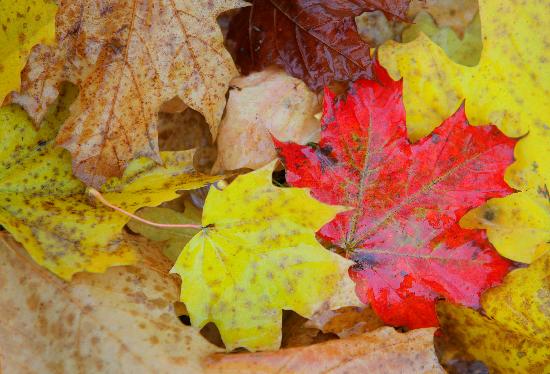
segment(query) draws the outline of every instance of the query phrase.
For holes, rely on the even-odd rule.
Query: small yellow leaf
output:
[[[20,90],[20,73],[23,68],[32,47],[37,44],[53,44],[55,36],[55,18],[57,7],[53,0],[1,0],[0,5],[0,57],[0,105],[9,92]]]
[[[256,171],[240,176],[224,190],[210,189],[203,211],[202,224],[205,228],[186,245],[172,270],[182,277],[181,299],[187,307],[193,325],[201,327],[211,321],[217,325],[227,349],[244,347],[250,350],[275,349],[280,346],[282,309],[291,309],[304,316],[310,316],[326,302],[336,308],[345,305],[334,305],[343,302],[349,302],[350,298],[335,296],[344,289],[353,294],[353,285],[346,272],[351,262],[325,249],[316,241],[315,232],[345,208],[320,203],[311,197],[307,189],[279,188],[272,185],[272,171],[275,163],[271,163]]]
[[[170,259],[175,262],[185,244],[197,233],[198,229],[188,228],[158,228],[132,219],[127,225],[131,230],[142,235],[151,240],[165,242],[165,247],[163,253]],[[183,213],[168,208],[156,207],[143,208],[136,214],[140,217],[148,220],[154,222],[170,224],[192,224],[201,225],[201,211],[188,201],[185,201],[185,209]]]
[[[488,365],[492,373],[547,373],[550,357],[550,255],[546,255],[533,262],[528,268],[515,270],[506,277],[502,285],[489,290],[482,297],[482,305],[485,316],[474,310],[444,302],[438,304],[438,313],[444,334],[446,334],[468,353]]]
[[[0,125],[4,132],[0,142],[0,223],[21,242],[35,261],[65,279],[70,279],[74,273],[81,271],[102,272],[109,266],[132,264],[135,260],[135,253],[120,242],[119,233],[130,218],[101,205],[95,206],[86,193],[86,186],[72,175],[70,154],[66,151],[55,146],[54,137],[62,121],[67,115],[69,102],[76,95],[73,90],[71,95],[63,97],[58,108],[53,108],[37,132],[23,110],[14,105],[0,108]],[[165,152],[161,154],[164,164],[160,165],[149,159],[144,158],[133,160],[121,179],[111,179],[102,189],[104,196],[113,203],[131,212],[146,206],[155,206],[179,196],[175,191],[202,187],[209,182],[217,181],[220,177],[201,175],[194,171],[192,165],[193,151]]]
[[[520,262],[529,263],[546,252],[550,250],[550,206],[548,192],[544,191],[530,190],[509,195],[503,198],[491,199],[486,204],[467,213],[460,221],[462,227],[470,229],[487,229],[488,238],[502,256]]]
[[[480,19],[478,14],[474,18],[464,31],[464,35],[462,39],[449,27],[438,27],[431,16],[422,10],[414,19],[414,23],[403,31],[402,36],[402,41],[406,43],[414,40],[422,33],[426,34],[431,40],[442,48],[451,60],[463,65],[470,66],[476,65],[479,61],[482,48]]]

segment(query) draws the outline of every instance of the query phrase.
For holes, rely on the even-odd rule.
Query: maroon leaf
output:
[[[237,62],[245,74],[276,64],[285,68],[288,73],[305,81],[311,89],[317,90],[336,81],[347,81],[362,78],[373,78],[369,45],[359,37],[354,18],[366,11],[382,10],[388,17],[404,19],[410,0],[297,0],[293,1],[283,0],[254,0],[251,7],[242,9],[231,23],[228,38],[236,43],[237,53]]]

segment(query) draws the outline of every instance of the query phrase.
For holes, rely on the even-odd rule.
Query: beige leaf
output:
[[[264,71],[235,79],[231,82],[231,87],[225,115],[222,121],[218,138],[218,158],[213,170],[233,170],[243,168],[257,169],[276,158],[276,154],[271,138],[270,133],[280,140],[304,143],[317,140],[320,129],[319,121],[313,116],[319,111],[319,104],[316,95],[308,89],[302,81],[288,75],[283,71],[274,68],[270,68]]]
[[[336,310],[329,310],[331,309],[322,310],[313,315],[309,321],[304,325],[307,327],[317,328],[324,333],[332,333],[337,335],[342,338],[358,335],[378,328],[384,326],[384,322],[377,315],[371,307],[362,305],[361,307],[355,306],[344,307]]]
[[[204,340],[197,331],[182,324],[175,315],[173,303],[178,297],[179,287],[178,282],[167,274],[171,265],[161,254],[158,248],[149,242],[130,240],[144,252],[139,266],[114,267],[101,274],[78,273],[71,283],[66,283],[33,262],[22,247],[5,233],[0,236],[0,316],[0,349],[1,355],[0,372],[4,373],[149,373],[200,372],[200,361],[207,355],[220,350]]]
[[[266,374],[271,373],[290,373],[295,374],[304,373],[444,373],[436,357],[433,345],[433,334],[436,329],[430,328],[413,330],[405,334],[396,332],[393,328],[384,327],[373,332],[350,338],[330,341],[310,346],[285,349],[273,352],[234,354],[215,354],[206,359],[205,364],[207,373],[233,373],[237,374],[256,373]]]
[[[100,186],[108,177],[120,176],[129,161],[138,156],[147,156],[160,162],[157,139],[157,114],[162,104],[178,96],[190,107],[202,113],[209,124],[214,138],[225,106],[225,95],[229,82],[238,73],[230,56],[224,48],[222,34],[215,20],[219,13],[248,4],[241,0],[215,0],[198,2],[181,0],[108,0],[102,1],[60,0],[56,22],[58,47],[40,45],[33,50],[23,74],[21,94],[14,94],[12,101],[23,106],[36,123],[40,123],[49,104],[55,102],[61,82],[70,81],[80,86],[80,95],[71,108],[71,114],[60,131],[57,142],[72,153],[74,174],[91,186]]]

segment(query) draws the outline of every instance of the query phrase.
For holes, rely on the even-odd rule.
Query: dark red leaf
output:
[[[363,302],[369,302],[387,324],[414,328],[437,325],[434,300],[441,298],[472,307],[479,307],[479,296],[486,289],[498,284],[509,268],[509,263],[498,255],[488,242],[484,232],[461,229],[456,222],[470,209],[480,205],[489,198],[504,196],[512,192],[503,179],[504,170],[512,163],[515,141],[504,136],[493,126],[469,126],[463,107],[425,138],[412,145],[407,141],[401,82],[395,82],[380,68],[375,66],[381,84],[361,79],[353,84],[347,98],[338,101],[330,91],[326,91],[321,140],[317,146],[302,146],[298,144],[275,142],[287,170],[286,179],[292,186],[310,188],[314,197],[323,202],[349,206],[356,209],[339,215],[320,230],[319,235],[334,245],[345,250],[357,264],[349,271],[356,284],[356,291]]]
[[[371,58],[368,44],[362,40],[358,34],[354,18],[366,11],[382,10],[388,17],[404,19],[410,0],[297,0],[293,1],[283,0],[253,0],[252,7],[244,8],[234,17],[229,30],[228,38],[236,43],[237,55],[237,63],[245,74],[275,64],[285,68],[288,73],[305,81],[312,90],[317,90],[336,81],[348,81],[360,78],[372,78]]]

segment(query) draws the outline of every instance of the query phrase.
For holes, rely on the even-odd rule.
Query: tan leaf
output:
[[[288,75],[283,71],[274,68],[270,68],[264,71],[235,79],[231,82],[231,87],[225,115],[220,126],[218,141],[218,158],[213,170],[233,170],[243,168],[257,169],[276,158],[276,154],[270,134],[281,140],[287,141],[291,140],[302,144],[319,139],[320,123],[314,116],[319,110],[319,105],[316,95],[308,89],[302,81]]]
[[[273,352],[234,354],[214,354],[205,360],[206,373],[234,373],[238,374],[255,373],[290,373],[294,374],[305,373],[445,373],[438,362],[433,346],[433,334],[436,329],[430,328],[413,330],[405,334],[396,332],[393,328],[384,327],[373,332],[350,338],[330,341],[310,346],[285,349]]]
[[[158,248],[148,242],[131,239],[130,243],[142,249],[143,258],[138,266],[115,267],[102,274],[78,273],[71,283],[66,283],[33,262],[22,247],[4,233],[0,237],[0,313],[0,350],[1,354],[0,373],[68,373],[87,372],[110,373],[153,373],[200,372],[200,361],[207,355],[220,350],[204,340],[197,331],[182,324],[175,315],[173,303],[178,298],[179,286],[175,279],[167,275],[171,264],[160,252]]]
[[[229,82],[237,73],[234,63],[223,45],[223,38],[215,19],[220,13],[247,4],[241,0],[218,0],[195,2],[180,0],[110,0],[106,1],[60,0],[56,21],[58,46],[53,47],[41,45],[34,49],[23,73],[21,94],[14,94],[12,101],[23,106],[37,124],[43,118],[48,105],[55,101],[61,81],[71,81],[80,87],[79,97],[71,108],[71,114],[60,131],[57,142],[72,153],[74,174],[91,186],[100,186],[108,177],[120,176],[129,161],[138,156],[147,156],[160,162],[157,139],[157,114],[162,104],[178,96],[189,106],[202,113],[209,124],[214,138],[225,106],[225,95]]]
[[[332,333],[337,335],[342,338],[358,335],[378,328],[384,326],[384,322],[379,318],[372,308],[364,305],[360,307],[354,306],[346,307],[335,310],[328,309],[320,311],[313,315],[309,321],[304,326],[309,327],[317,328],[324,333]]]

